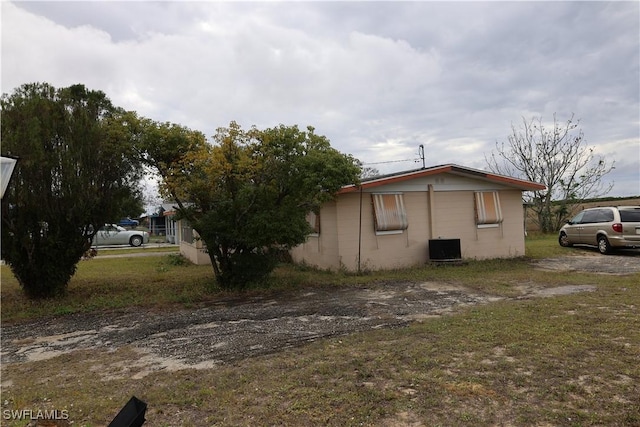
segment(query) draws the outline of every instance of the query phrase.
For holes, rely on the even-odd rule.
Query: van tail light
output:
[[[621,223],[615,223],[612,225],[612,229],[616,232],[622,233],[621,232],[623,231],[623,227]]]

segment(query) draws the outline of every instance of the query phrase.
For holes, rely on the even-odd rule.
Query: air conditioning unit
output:
[[[432,261],[444,262],[445,261],[461,261],[461,243],[460,239],[429,239],[429,259]]]

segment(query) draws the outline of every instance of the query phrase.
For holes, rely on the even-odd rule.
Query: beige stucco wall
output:
[[[428,244],[427,193],[421,192],[405,193],[404,199],[409,221],[409,229],[399,234],[376,235],[374,230],[373,209],[370,192],[362,194],[362,232],[360,236],[360,203],[361,197],[359,193],[352,193],[339,196],[337,200],[324,206],[321,212],[321,233],[317,236],[310,236],[304,244],[292,249],[291,254],[294,262],[302,262],[325,269],[345,269],[351,271],[357,270],[359,254],[363,254],[360,266],[361,270],[399,267],[426,262]]]
[[[327,202],[323,207],[320,214],[320,234],[309,236],[306,242],[294,248],[290,251],[293,261],[299,263],[305,263],[323,269],[336,269],[339,265],[339,258],[338,235],[335,231],[338,223],[337,212],[337,202]]]
[[[339,200],[339,218],[338,233],[341,264],[343,268],[353,271],[358,269],[358,259],[360,254],[360,269],[365,270],[388,269],[423,263],[427,260],[427,249],[429,236],[428,225],[428,196],[426,192],[408,192],[403,194],[409,225],[408,229],[398,234],[376,234],[374,227],[374,219],[371,195],[365,192],[362,196],[362,227],[360,253],[359,252],[359,223],[360,219],[359,212],[360,195],[355,193],[342,195]]]
[[[475,222],[474,203],[474,191],[408,191],[403,193],[409,225],[408,229],[399,234],[376,234],[374,230],[373,208],[370,193],[351,193],[339,195],[336,201],[322,208],[321,215],[321,232],[319,236],[309,238],[306,243],[292,250],[292,256],[295,262],[304,262],[322,268],[356,271],[359,267],[363,270],[389,269],[423,264],[428,261],[428,239],[446,238],[456,238],[461,240],[462,259],[477,259],[524,256],[524,232],[523,225],[524,215],[520,190],[500,190],[500,198],[504,221],[500,226],[492,228],[478,228]],[[360,200],[362,200],[362,225],[360,230]],[[432,211],[435,218],[428,217]],[[359,254],[361,259],[358,267]]]
[[[340,194],[335,201],[325,204],[320,213],[320,235],[307,237],[306,242],[292,249],[291,254],[294,262],[305,263],[324,269],[368,270],[389,269],[423,264],[429,260],[428,243],[430,239],[460,239],[462,259],[478,259],[523,256],[525,251],[524,234],[524,214],[520,190],[493,187],[464,178],[446,176],[432,182],[425,180],[380,188],[371,192],[402,191],[409,224],[408,229],[396,234],[376,234],[371,196],[369,192]],[[475,223],[474,191],[495,191],[499,191],[504,221],[497,228],[479,228]],[[177,228],[181,254],[196,264],[211,264],[210,259],[199,239],[190,244],[182,241],[181,228],[179,223]]]
[[[434,215],[434,238],[461,238],[461,252],[463,259],[483,259],[522,256],[525,250],[524,235],[524,212],[522,204],[522,194],[520,190],[501,190],[500,195],[500,202],[504,220],[498,227],[488,228],[479,228],[475,223],[473,191],[435,192]]]
[[[211,260],[209,255],[203,247],[201,241],[198,241],[191,244],[184,242],[180,242],[180,252],[182,255],[193,263],[199,265],[211,265]]]
[[[198,237],[198,233],[193,230],[190,231],[193,233],[193,243],[184,242],[182,234],[183,231],[182,226],[182,220],[177,221],[176,230],[176,239],[179,244],[180,254],[193,263],[199,265],[211,265],[211,260],[208,253],[206,252],[206,248],[202,241]]]

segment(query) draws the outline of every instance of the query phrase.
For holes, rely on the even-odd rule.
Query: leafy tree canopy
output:
[[[144,197],[141,189],[135,189],[130,195],[127,199],[123,200],[117,216],[113,218],[113,222],[117,222],[120,218],[138,218],[145,210],[144,201]]]
[[[134,147],[134,130],[138,120],[134,114],[115,107],[102,91],[91,91],[81,84],[58,89],[46,83],[35,83],[22,85],[10,95],[4,94],[1,99],[2,155],[17,156],[19,160],[2,202],[2,257],[10,266],[27,295],[33,298],[51,297],[65,292],[67,283],[75,271],[77,263],[89,247],[93,236],[100,225],[120,215],[123,203],[136,195],[141,171]]]
[[[213,145],[207,144],[202,134],[181,127],[162,124],[150,124],[157,130],[143,132],[148,136],[155,135],[146,141],[147,161],[158,169],[163,179],[163,189],[178,202],[180,214],[189,221],[207,246],[217,280],[224,287],[241,287],[248,283],[265,277],[273,267],[271,255],[274,249],[287,249],[303,242],[312,230],[306,219],[307,212],[318,210],[321,204],[331,199],[343,185],[357,182],[360,171],[355,159],[332,148],[327,138],[316,134],[312,127],[303,132],[296,126],[281,126],[263,130],[255,128],[244,130],[233,121],[228,128],[218,128]]]

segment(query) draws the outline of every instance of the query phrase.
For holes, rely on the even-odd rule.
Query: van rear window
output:
[[[631,210],[622,210],[618,211],[620,212],[621,222],[639,222],[640,224],[640,209],[635,209]]]

